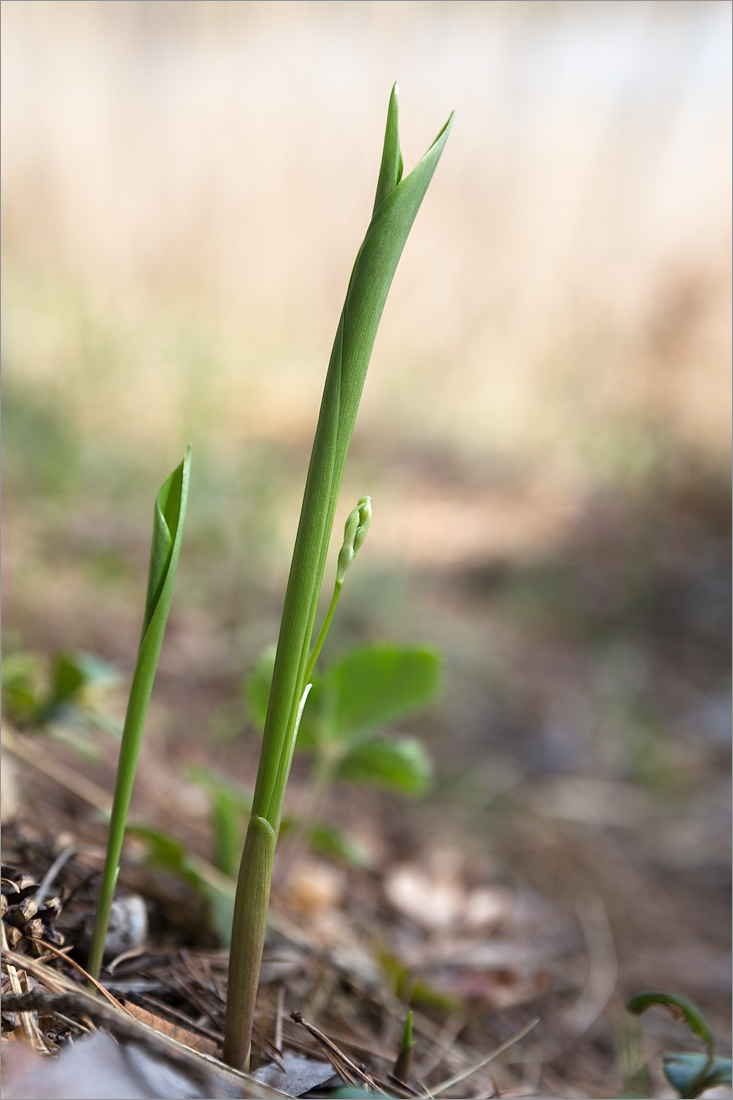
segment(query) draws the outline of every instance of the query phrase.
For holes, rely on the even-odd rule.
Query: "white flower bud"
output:
[[[336,584],[342,584],[347,571],[353,560],[356,553],[364,542],[371,518],[372,512],[370,495],[360,498],[356,507],[350,514],[345,524],[343,544],[338,558]]]

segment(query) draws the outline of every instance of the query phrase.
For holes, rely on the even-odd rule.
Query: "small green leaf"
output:
[[[213,797],[223,797],[227,799],[243,811],[249,814],[251,807],[252,796],[250,791],[235,780],[225,778],[205,766],[195,765],[186,769],[185,774],[187,778],[198,785],[208,794]]]
[[[235,782],[221,777],[209,769],[201,766],[195,766],[187,769],[187,777],[197,784],[208,794],[210,801],[213,832],[213,862],[215,867],[231,878],[236,878],[243,842],[245,827],[245,815],[249,815],[251,808],[251,793]]]
[[[693,1053],[682,1053],[663,1056],[663,1067],[665,1075],[672,1086],[677,1090],[681,1097],[697,1097],[707,1090],[722,1085],[732,1085],[731,1059],[721,1058],[710,1059],[704,1055]]]
[[[412,1063],[412,1056],[413,1048],[417,1045],[417,1041],[413,1037],[413,1012],[411,1009],[407,1015],[403,1031],[403,1034],[399,1052],[396,1060],[393,1072],[394,1077],[403,1082],[409,1081]]]
[[[185,847],[180,840],[163,830],[147,824],[138,823],[128,825],[128,833],[145,841],[147,848],[145,862],[150,866],[164,869],[183,879],[198,890],[201,884],[201,878],[189,863]]]
[[[374,645],[353,650],[330,668],[326,679],[337,693],[334,717],[334,733],[338,736],[351,735],[384,726],[426,706],[436,697],[440,686],[441,664],[437,652],[425,647],[402,647],[394,645]]]
[[[343,831],[329,824],[322,822],[317,822],[308,829],[308,841],[310,849],[317,854],[344,863],[357,867],[368,868],[371,863],[369,854],[365,848]]]
[[[40,713],[43,709],[39,703],[38,692],[39,662],[36,655],[28,653],[14,653],[2,657],[2,701],[4,714],[16,723],[21,724],[40,720]]]
[[[432,776],[432,764],[419,740],[411,738],[402,738],[391,740],[375,738],[352,745],[338,768],[337,778],[373,785],[407,794],[417,795],[424,793],[428,789]]]
[[[81,690],[86,682],[86,676],[78,661],[71,654],[63,653],[58,653],[56,657],[53,670],[51,690],[48,703],[48,710],[52,710],[77,700]]]
[[[188,854],[183,844],[169,833],[150,825],[140,823],[128,825],[128,832],[144,840],[147,847],[145,861],[150,867],[162,869],[189,884],[209,906],[211,923],[223,947],[229,947],[234,906],[234,881],[228,890],[226,881],[202,874],[194,860]]]

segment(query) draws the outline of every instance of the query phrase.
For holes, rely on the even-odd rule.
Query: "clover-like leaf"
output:
[[[432,764],[420,741],[414,738],[398,738],[391,740],[380,738],[372,738],[353,745],[347,752],[340,764],[337,773],[337,778],[375,786],[405,794],[414,795],[423,794],[429,787],[433,773]]]
[[[325,682],[331,685],[336,696],[333,719],[333,732],[335,736],[348,736],[383,727],[423,708],[433,701],[440,687],[441,663],[438,654],[430,648],[392,645],[374,645],[353,650],[330,668]],[[316,700],[310,700],[315,707]]]

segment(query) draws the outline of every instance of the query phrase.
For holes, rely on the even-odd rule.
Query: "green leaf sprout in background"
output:
[[[145,722],[168,617],[180,552],[189,486],[191,451],[190,446],[183,461],[166,479],[156,497],[147,590],[141,637],[129,697],[120,750],[113,804],[109,827],[106,856],[99,898],[96,910],[89,957],[88,970],[94,978],[98,977],[103,957],[105,940],[118,873],[128,811]]]
[[[414,171],[404,178],[398,128],[397,84],[390,97],[385,137],[372,217],[352,271],[330,359],[306,483],[281,622],[251,816],[239,873],[230,957],[224,1060],[239,1069],[248,1062],[274,855],[283,809],[283,800],[294,753],[298,722],[303,712],[310,674],[324,636],[320,635],[312,654],[311,644],[323,574],[344,467],[369,360],[386,299],[404,245],[444,147],[452,122],[452,115]],[[347,522],[346,542],[350,536],[354,553],[368,521],[367,497],[358,503],[356,521]],[[336,599],[343,580],[345,560],[339,560]]]
[[[681,1018],[691,1031],[706,1046],[706,1054],[692,1053],[666,1054],[663,1058],[664,1075],[682,1099],[699,1097],[707,1090],[720,1085],[732,1085],[732,1064],[730,1059],[716,1057],[714,1037],[707,1018],[694,1002],[678,994],[659,991],[644,991],[633,996],[627,1001],[626,1010],[635,1015],[640,1015],[652,1006],[660,1005],[669,1009],[676,1018]]]

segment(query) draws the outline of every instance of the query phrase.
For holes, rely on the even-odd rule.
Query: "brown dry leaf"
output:
[[[123,1005],[128,1012],[143,1023],[158,1031],[199,1052],[218,1058],[220,1053],[219,1048],[214,1041],[201,1036],[190,1030],[179,1026],[130,1002],[124,1001]]]

